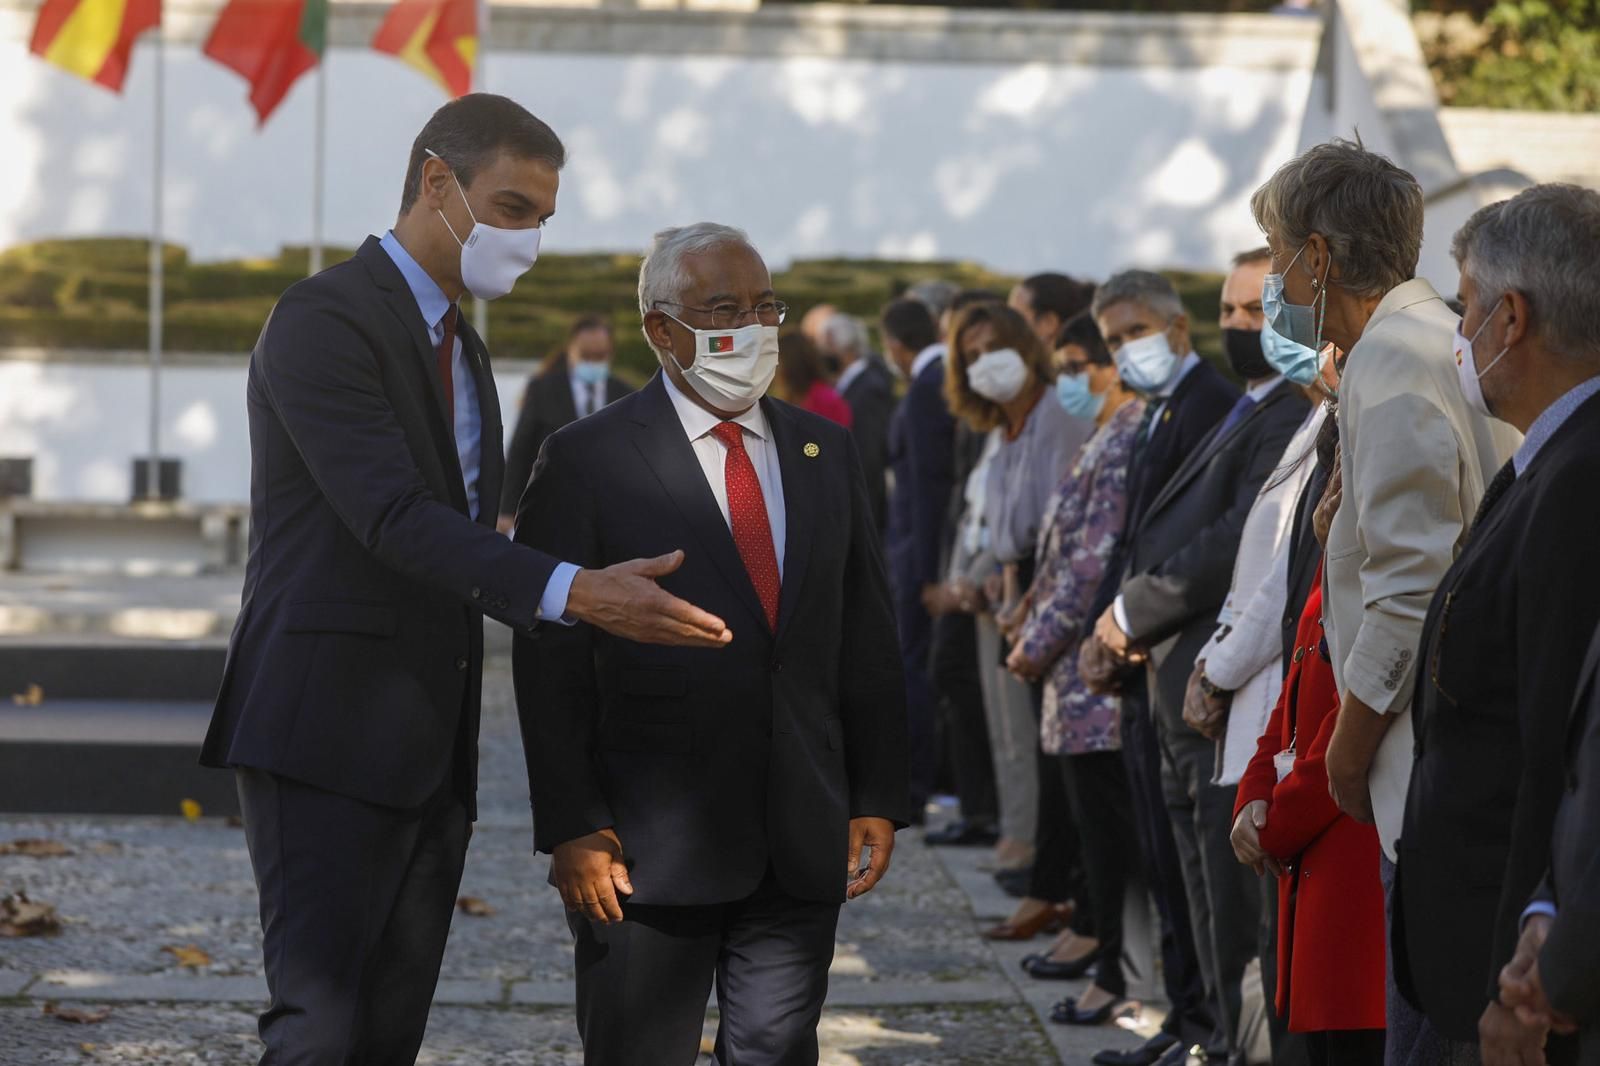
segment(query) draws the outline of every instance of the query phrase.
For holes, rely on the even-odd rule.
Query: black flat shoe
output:
[[[1032,866],[1020,868],[998,871],[993,875],[996,882],[1005,893],[1013,898],[1023,898],[1027,896],[1032,880]]]
[[[970,822],[964,819],[959,819],[940,829],[931,831],[924,835],[923,842],[929,846],[971,847],[975,846],[990,847],[997,843],[999,838],[997,830],[991,825]]]
[[[1055,961],[1045,957],[1040,958],[1030,964],[1024,963],[1024,969],[1032,978],[1044,980],[1075,980],[1086,976],[1096,963],[1095,952],[1081,958],[1066,962]]]
[[[1159,1032],[1147,1040],[1145,1044],[1131,1050],[1104,1050],[1095,1054],[1091,1060],[1094,1066],[1153,1066],[1167,1052],[1178,1045],[1179,1041],[1177,1037],[1164,1032]]]
[[[1050,1021],[1057,1024],[1080,1026],[1100,1026],[1111,1020],[1126,1003],[1122,1000],[1113,1000],[1093,1010],[1085,1010],[1078,1008],[1076,997],[1067,997],[1053,1007],[1049,1017]]]

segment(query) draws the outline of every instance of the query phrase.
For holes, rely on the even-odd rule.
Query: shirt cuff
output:
[[[1557,917],[1557,907],[1549,901],[1540,900],[1532,903],[1521,914],[1520,924],[1525,926],[1530,918],[1537,915],[1543,915],[1553,919]]]
[[[1125,635],[1131,635],[1131,629],[1126,612],[1123,596],[1119,594],[1113,604],[1113,616],[1117,625]]]
[[[542,594],[536,617],[539,621],[551,621],[561,625],[570,626],[575,621],[565,616],[572,583],[581,568],[571,563],[561,562],[555,567]]]

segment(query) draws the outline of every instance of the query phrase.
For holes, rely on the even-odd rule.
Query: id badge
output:
[[[1292,748],[1277,753],[1273,759],[1278,781],[1283,781],[1293,769],[1297,753]]]

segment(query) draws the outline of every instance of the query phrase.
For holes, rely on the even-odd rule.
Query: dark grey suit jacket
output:
[[[1211,637],[1230,585],[1244,522],[1265,480],[1278,465],[1290,440],[1305,417],[1306,401],[1299,389],[1285,380],[1226,432],[1219,423],[1160,490],[1127,540],[1127,566],[1120,592],[1133,640],[1150,648],[1149,675],[1152,712],[1172,729],[1186,729],[1181,718],[1186,685],[1199,651]]]
[[[531,378],[526,385],[522,404],[507,451],[503,491],[499,505],[501,514],[515,514],[544,441],[553,433],[578,419],[578,413],[573,399],[569,369],[564,359],[550,369]],[[613,375],[607,379],[605,399],[607,406],[634,391],[627,383]]]
[[[852,430],[866,479],[868,496],[876,528],[884,530],[887,524],[887,481],[889,425],[896,405],[893,377],[878,359],[869,357],[865,368],[842,394],[852,412]]]

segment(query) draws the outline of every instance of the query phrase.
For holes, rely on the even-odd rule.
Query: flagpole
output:
[[[324,254],[324,204],[325,182],[326,106],[326,75],[327,53],[326,46],[317,64],[315,103],[313,159],[312,220],[312,235],[309,259],[309,274],[314,275],[323,270]]]
[[[163,217],[165,52],[164,19],[154,27],[154,79],[152,226],[149,268],[148,342],[151,374],[150,383],[149,455],[147,473],[146,498],[160,499],[161,375],[162,371],[164,267],[164,221]]]
[[[484,91],[486,87],[485,74],[485,60],[488,47],[489,15],[489,0],[477,0],[478,30],[478,38],[472,89],[476,91]],[[488,301],[474,297],[474,327],[480,338],[486,343],[488,335]]]

